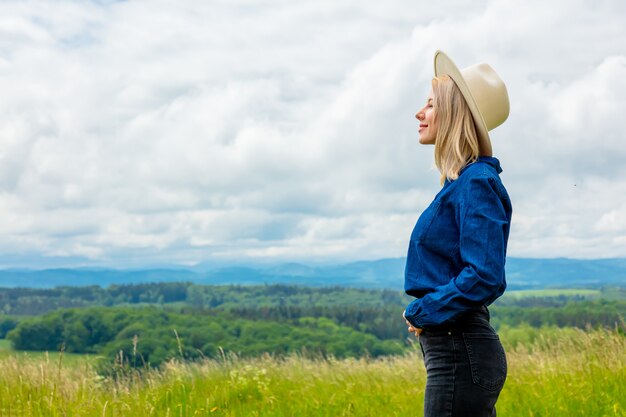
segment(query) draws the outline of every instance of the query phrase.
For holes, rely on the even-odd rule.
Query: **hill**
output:
[[[207,262],[194,267],[186,267],[131,269],[81,268],[47,269],[10,269],[0,270],[0,287],[10,287],[52,288],[58,286],[74,286],[124,284],[159,282],[187,281],[199,284],[287,284],[314,286],[336,286],[401,289],[403,285],[405,258],[393,258],[331,265],[310,265],[295,263],[260,265],[223,265],[212,267]],[[617,286],[626,286],[626,258],[585,260],[561,258],[551,259],[508,258],[506,266],[508,289],[512,290],[569,287],[584,287],[595,288],[608,285]]]

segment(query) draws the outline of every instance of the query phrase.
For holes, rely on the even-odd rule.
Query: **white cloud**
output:
[[[625,256],[626,252],[619,207],[626,207],[624,172],[620,116],[626,109],[626,31],[623,24],[626,8],[616,0],[592,6],[584,2],[496,1],[430,3],[427,8],[410,1],[372,2],[190,2],[0,2],[0,250],[16,257],[81,257],[112,265],[171,262],[194,263],[208,258],[357,259],[404,255],[411,227],[438,189],[438,173],[432,169],[432,148],[419,148],[413,115],[429,89],[434,49],[445,49],[462,67],[484,59],[507,81],[512,109],[509,121],[493,132],[494,147],[504,167],[503,177],[515,205],[509,254],[516,256]]]
[[[626,108],[626,49],[624,55],[608,57],[599,65],[580,79],[576,80],[556,94],[550,104],[548,117],[554,121],[555,127],[564,137],[570,140],[563,145],[575,147],[578,151],[582,146],[591,151],[615,151],[623,149],[621,137],[623,133],[615,129],[623,115],[615,110]]]

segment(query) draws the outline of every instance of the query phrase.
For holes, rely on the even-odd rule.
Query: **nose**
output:
[[[415,116],[417,120],[422,121],[424,119],[424,115],[422,111],[421,110],[417,112]]]

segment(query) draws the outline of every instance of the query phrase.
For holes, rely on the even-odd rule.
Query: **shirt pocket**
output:
[[[435,201],[425,209],[419,217],[412,234],[411,238],[411,242],[419,242],[423,241],[425,236],[427,236],[429,230],[438,212],[441,205],[440,201]]]
[[[427,262],[428,257],[424,257],[425,243],[425,238],[439,210],[440,205],[440,201],[435,201],[425,210],[423,211],[418,220],[412,233],[410,243],[410,252],[407,258],[407,269],[414,278],[418,278],[423,276],[426,269],[425,262]]]

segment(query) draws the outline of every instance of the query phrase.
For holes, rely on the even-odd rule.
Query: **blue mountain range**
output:
[[[289,263],[262,265],[225,265],[213,266],[209,263],[203,263],[193,267],[171,267],[136,269],[80,268],[32,269],[0,269],[0,287],[22,287],[49,288],[59,286],[81,286],[96,285],[104,287],[114,284],[132,284],[152,282],[188,281],[200,284],[287,284],[313,286],[343,286],[367,288],[385,288],[402,290],[405,258],[393,258],[331,265],[310,265],[298,263]],[[508,258],[506,268],[508,289],[571,288],[613,286],[626,287],[626,258],[585,260],[562,258],[548,259],[526,258]]]

